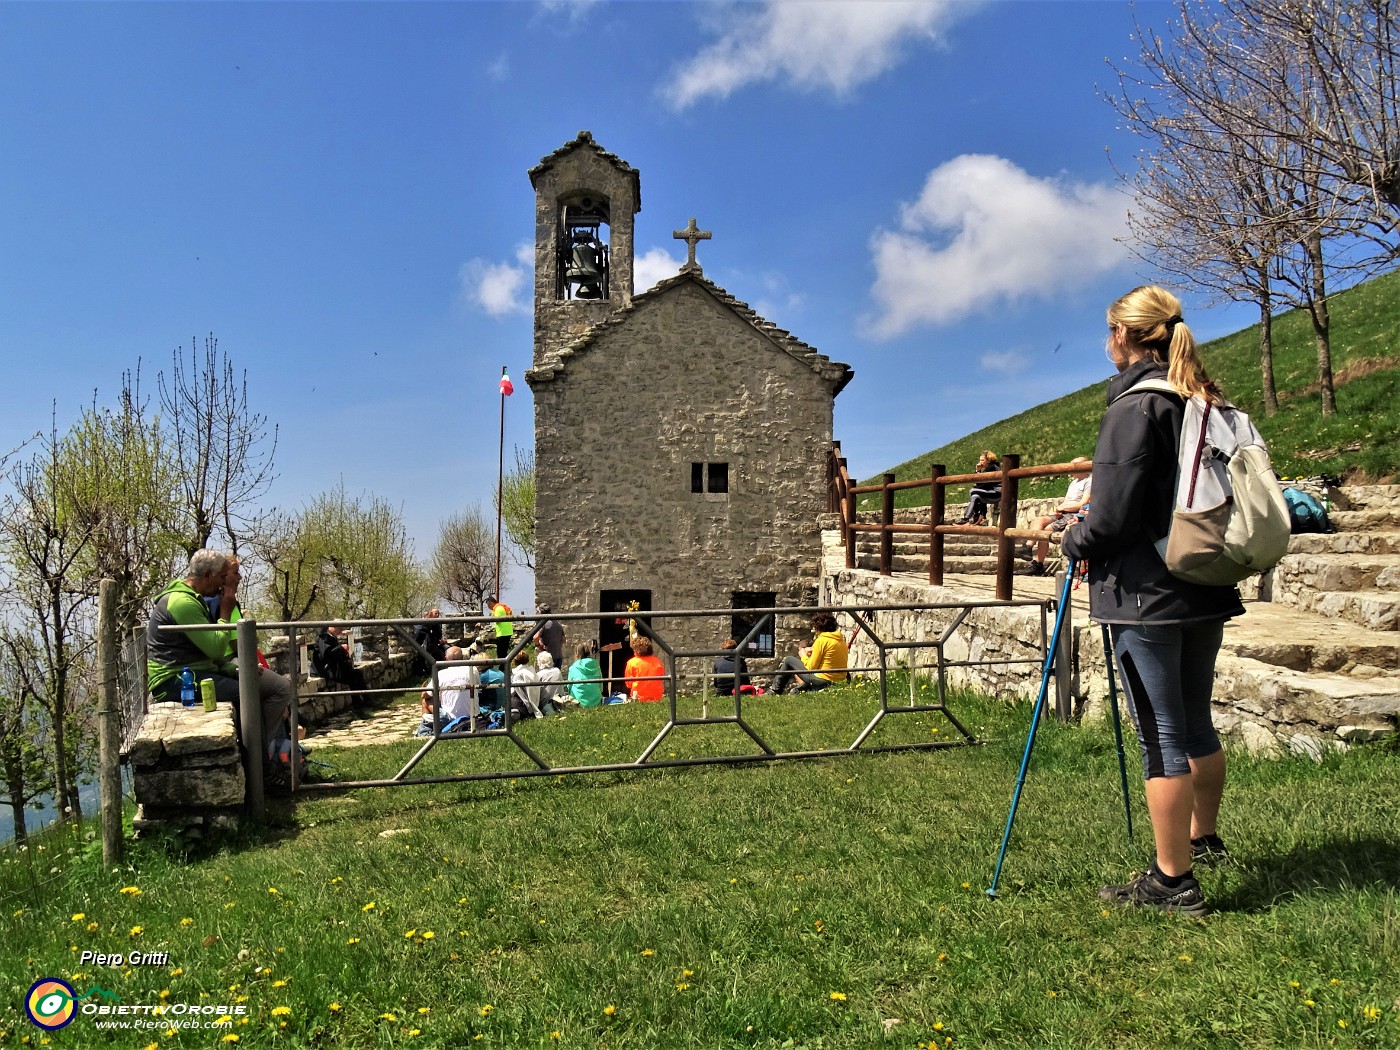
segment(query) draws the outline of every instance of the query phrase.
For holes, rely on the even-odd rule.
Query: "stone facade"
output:
[[[164,825],[190,828],[233,826],[238,822],[245,800],[245,778],[231,704],[221,702],[213,713],[172,703],[152,704],[128,752],[138,810],[134,825],[139,833]]]
[[[833,399],[853,373],[759,316],[692,266],[634,298],[631,294],[631,226],[612,230],[613,298],[602,303],[559,300],[557,293],[557,194],[591,189],[611,195],[615,220],[637,173],[581,136],[530,173],[538,195],[535,359],[526,377],[534,393],[537,539],[535,596],[558,612],[609,611],[602,592],[641,593],[643,609],[731,609],[738,595],[767,594],[779,605],[812,604],[820,578],[820,513],[826,509],[825,471],[832,440]],[[687,647],[716,645],[713,620],[668,622],[668,641]],[[779,653],[807,635],[785,631],[777,639]]]

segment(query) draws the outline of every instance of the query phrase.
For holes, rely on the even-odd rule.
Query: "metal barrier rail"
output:
[[[292,762],[293,794],[337,792],[362,787],[383,787],[721,764],[736,764],[906,750],[934,750],[979,742],[947,706],[947,673],[951,668],[979,666],[1043,666],[1048,635],[1047,618],[1054,600],[1024,599],[854,606],[775,607],[743,610],[755,620],[735,649],[677,649],[656,625],[657,621],[734,617],[734,609],[682,610],[638,610],[634,626],[670,659],[668,674],[649,678],[666,682],[667,720],[656,736],[633,761],[554,767],[517,733],[519,722],[511,713],[512,659],[533,642],[536,629],[549,619],[562,622],[595,621],[616,617],[618,612],[512,615],[517,628],[514,643],[504,656],[485,655],[468,660],[438,661],[414,642],[407,629],[425,621],[418,619],[336,621],[346,627],[391,627],[429,664],[433,733],[396,773],[387,778],[300,784]],[[683,678],[715,676],[679,670],[679,660],[711,659],[727,652],[738,655],[768,627],[774,632],[778,616],[809,616],[819,610],[845,616],[856,626],[850,637],[865,637],[876,649],[877,661],[866,666],[848,666],[847,675],[868,674],[878,678],[880,704],[873,717],[849,744],[834,750],[779,751],[769,744],[744,716],[745,695],[737,691],[723,700],[732,702],[732,711],[712,714],[706,702],[699,718],[680,714],[678,682]],[[944,650],[974,608],[1038,608],[1040,612],[1040,655],[1021,659],[949,661]],[[440,670],[456,666],[497,667],[502,670],[503,720],[501,727],[448,733],[442,731]],[[530,764],[522,768],[411,778],[410,773],[442,740],[509,740]],[[755,743],[757,753],[660,759],[652,757],[668,736],[684,727],[736,725]],[[961,739],[880,745],[866,743],[884,718],[915,713],[940,713],[955,728]],[[953,612],[952,619],[933,637],[925,639],[891,638],[879,626],[879,614]],[[910,652],[911,694],[908,703],[891,703],[889,687],[892,654]],[[259,624],[246,618],[238,624],[241,653],[245,634],[253,642],[257,631],[288,631],[291,635],[321,625],[304,621]],[[922,667],[935,671],[936,701],[916,704],[912,686],[913,674]],[[254,747],[250,759],[259,769],[249,774],[249,790],[262,789],[261,747]],[[295,674],[293,678],[292,733],[296,740],[300,695]],[[469,630],[495,621],[491,616],[457,617]],[[916,665],[912,652],[932,649],[934,658],[930,664]],[[225,625],[171,626],[167,630],[229,630]],[[262,806],[261,798],[250,806],[256,813]],[[405,690],[379,689],[368,692],[401,692]]]

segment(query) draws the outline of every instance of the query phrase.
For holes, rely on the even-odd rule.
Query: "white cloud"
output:
[[[1025,371],[1029,363],[1027,354],[1023,351],[1015,349],[1003,351],[985,351],[979,356],[978,363],[982,369],[1010,377],[1014,377]]]
[[[1001,157],[964,154],[932,170],[918,200],[901,208],[900,231],[878,231],[870,241],[876,277],[872,292],[879,311],[868,323],[876,337],[894,337],[917,325],[947,323],[994,304],[1047,297],[1083,286],[1122,265],[1129,255],[1117,238],[1126,233],[1126,201],[1113,186],[1036,178]]]
[[[579,23],[584,19],[591,8],[595,6],[600,0],[540,0],[540,7],[547,15],[560,14],[566,15],[572,23]]]
[[[508,53],[502,52],[486,66],[485,71],[487,78],[494,83],[501,83],[507,81],[510,71],[510,58]]]
[[[640,293],[648,290],[660,281],[677,275],[684,260],[673,256],[663,248],[653,248],[634,258],[634,268],[633,281],[635,292]]]
[[[826,88],[840,94],[885,72],[901,60],[909,42],[936,40],[939,31],[978,6],[968,0],[766,0],[756,11],[751,4],[732,4],[719,8],[724,21],[720,38],[683,64],[662,91],[674,108],[683,108],[708,95],[723,97],[748,84],[782,78],[803,89]]]
[[[460,289],[465,300],[495,318],[529,312],[531,306],[533,249],[528,243],[518,246],[515,255],[516,263],[471,259],[459,271]]]

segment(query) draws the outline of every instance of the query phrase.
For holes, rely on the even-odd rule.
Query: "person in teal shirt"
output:
[[[602,704],[601,670],[597,655],[597,642],[580,642],[576,649],[576,660],[568,667],[569,693],[582,707],[596,707]]]

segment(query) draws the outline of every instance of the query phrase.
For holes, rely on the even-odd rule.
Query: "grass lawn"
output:
[[[362,790],[275,806],[270,827],[247,831],[202,855],[183,857],[149,841],[131,846],[127,866],[105,871],[87,833],[61,830],[0,855],[0,1045],[207,1047],[961,1047],[1083,1048],[1400,1046],[1400,821],[1396,805],[1400,752],[1375,745],[1317,763],[1233,756],[1223,831],[1238,861],[1201,877],[1217,914],[1202,922],[1102,906],[1095,890],[1147,864],[1151,848],[1138,773],[1132,775],[1138,843],[1127,843],[1111,733],[1104,727],[1043,726],[996,901],[985,897],[1021,755],[1030,707],[962,697],[952,709],[985,743],[979,746],[782,762]],[[68,979],[80,996],[97,985],[129,1004],[187,1003],[234,1007],[231,1030],[105,1031],[86,1016],[47,1036],[24,1017],[25,991],[43,976]],[[780,747],[844,747],[875,710],[869,684],[748,704],[755,726]],[[626,705],[524,726],[529,742],[558,765],[636,756],[662,720],[654,705]],[[416,773],[524,767],[500,740],[444,742]],[[389,776],[416,745],[316,751],[340,779]],[[657,756],[751,750],[733,727],[678,730]],[[938,715],[908,715],[889,727],[882,742],[954,736]],[[169,952],[164,965],[109,968],[78,964],[81,952]]]

